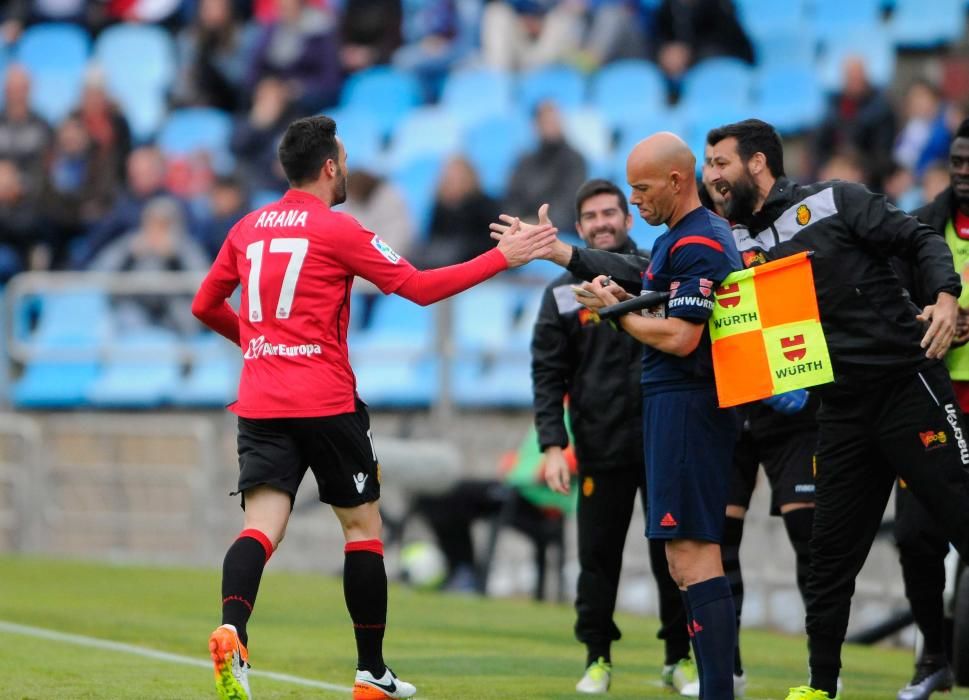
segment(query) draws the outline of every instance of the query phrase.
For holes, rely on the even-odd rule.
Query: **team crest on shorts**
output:
[[[806,205],[802,204],[796,208],[796,220],[799,225],[804,226],[810,222],[812,214],[810,209]]]

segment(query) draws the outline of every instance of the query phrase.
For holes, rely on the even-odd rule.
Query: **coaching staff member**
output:
[[[316,477],[321,501],[331,504],[345,534],[344,592],[356,639],[358,657],[353,696],[357,700],[412,697],[417,691],[412,684],[399,680],[383,661],[382,646],[387,614],[387,588],[379,514],[380,476],[365,405],[358,397],[348,358],[347,335],[351,286],[356,275],[366,278],[387,294],[395,293],[424,306],[445,298],[540,255],[554,238],[554,229],[518,231],[497,247],[463,264],[420,272],[350,216],[330,209],[345,200],[347,180],[346,152],[331,118],[320,116],[293,121],[281,139],[277,155],[291,187],[281,199],[243,217],[231,230],[191,306],[198,319],[245,350],[238,399],[229,409],[239,416],[239,481],[245,526],[224,557],[222,587],[222,623],[208,640],[219,697],[249,700],[247,626],[264,567],[284,536],[297,489],[308,468]],[[241,284],[239,314],[226,301]]]
[[[577,303],[572,287],[584,281],[568,272],[552,281],[545,290],[534,328],[531,350],[535,416],[538,439],[545,458],[545,477],[551,489],[568,494],[571,474],[562,450],[568,445],[563,403],[567,396],[578,464],[579,495],[577,513],[579,573],[577,590],[575,636],[587,649],[586,672],[576,687],[579,692],[596,693],[608,690],[611,671],[610,645],[622,636],[613,618],[626,537],[638,491],[645,511],[645,474],[642,445],[642,401],[639,382],[643,346],[631,336],[599,321],[596,314]],[[624,193],[612,183],[602,179],[585,182],[576,193],[576,229],[588,247],[640,257],[642,271],[648,266],[648,253],[638,250],[627,234],[633,223]],[[649,539],[651,569],[659,587],[660,638],[665,641],[664,684],[679,691],[695,679],[695,669],[689,657],[689,641],[680,593],[669,574],[664,541]]]
[[[712,147],[712,183],[725,199],[727,216],[734,222],[737,246],[747,265],[811,250],[819,309],[836,381],[816,389],[820,396],[814,525],[810,549],[811,569],[807,585],[806,626],[809,641],[810,685],[793,688],[787,700],[824,700],[836,697],[843,644],[855,579],[871,547],[896,475],[904,479],[917,499],[940,518],[950,539],[965,559],[969,554],[969,486],[967,433],[942,359],[955,333],[961,284],[948,248],[938,234],[858,184],[836,181],[800,186],[785,178],[781,140],[771,125],[754,118],[712,130],[706,139]],[[911,303],[890,263],[891,255],[913,263],[933,303],[920,310]],[[940,449],[927,449],[919,434],[928,431],[945,434],[946,441]]]

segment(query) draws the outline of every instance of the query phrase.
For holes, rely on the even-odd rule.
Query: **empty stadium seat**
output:
[[[433,307],[422,307],[397,295],[377,296],[368,328],[354,334],[350,341],[350,348],[354,361],[387,359],[405,361],[409,359],[417,359],[433,350],[435,331],[435,313]]]
[[[472,288],[455,297],[452,302],[452,328],[454,348],[459,354],[495,352],[500,352],[507,344],[511,336],[517,308],[519,304],[519,293],[516,287],[500,281],[491,281]]]
[[[224,406],[236,398],[241,361],[239,349],[215,333],[204,333],[190,342],[191,366],[189,373],[173,393],[173,400],[177,405],[199,407],[213,407]]]
[[[459,124],[453,116],[441,108],[436,106],[417,108],[403,117],[394,128],[391,145],[387,156],[389,167],[395,169],[406,166],[409,162],[428,157],[443,157],[459,150],[461,145],[461,133]]]
[[[372,406],[384,408],[426,408],[439,398],[439,362],[436,358],[410,359],[402,359],[394,357],[369,357],[354,361],[354,371],[357,381],[358,391],[362,399]]]
[[[180,342],[178,336],[172,332],[161,328],[146,328],[129,331],[116,339],[111,345],[101,373],[88,389],[87,398],[92,405],[104,407],[156,408],[168,402],[180,384],[181,362],[179,355]]]
[[[877,30],[882,20],[883,0],[810,0],[808,18],[814,34],[824,43],[831,36],[842,35],[849,32],[856,33],[864,33],[869,28]]]
[[[468,408],[499,407],[506,408],[523,408],[533,406],[530,359],[525,355],[495,361],[459,358],[453,365],[450,378],[452,399],[457,406]]]
[[[550,100],[556,103],[560,109],[573,109],[578,107],[584,102],[586,85],[584,77],[578,70],[567,66],[558,65],[544,67],[525,72],[520,75],[518,85],[518,102],[529,115],[539,103]]]
[[[372,113],[382,134],[386,136],[400,119],[422,101],[420,84],[413,75],[384,66],[379,66],[355,73],[348,78],[341,93],[340,106],[361,108]]]
[[[67,292],[50,292],[39,297],[39,317],[37,326],[28,341],[33,356],[39,359],[50,358],[57,356],[71,360],[86,352],[85,360],[111,340],[112,322],[108,297],[103,291],[93,290],[74,290]]]
[[[815,125],[823,116],[825,105],[824,94],[814,69],[808,66],[801,67],[783,66],[764,66],[758,73],[757,96],[755,111],[756,116],[774,125],[782,135],[803,131]]]
[[[443,164],[442,158],[437,156],[428,156],[416,160],[412,160],[392,170],[389,179],[401,190],[419,236],[425,236],[429,228],[437,185]]]
[[[175,48],[170,34],[159,26],[124,23],[106,28],[97,38],[94,49],[94,57],[105,73],[108,89],[122,107],[136,140],[143,141],[154,135],[166,114],[165,95],[175,75]]]
[[[735,0],[737,11],[742,25],[749,36],[756,37],[765,36],[788,28],[803,29],[805,24],[805,9],[803,0]]]
[[[99,374],[99,364],[93,361],[31,361],[26,364],[23,376],[13,386],[11,397],[13,405],[19,408],[51,409],[56,408],[75,408],[87,405],[87,392]]]
[[[513,79],[508,73],[491,69],[481,68],[456,71],[449,74],[444,83],[440,104],[464,129],[489,117],[504,113],[512,103]]]
[[[749,103],[753,79],[752,67],[737,58],[719,57],[704,60],[691,68],[683,78],[681,105],[688,109],[701,109],[710,110],[711,105],[745,106]]]
[[[897,0],[888,27],[888,32],[896,46],[907,48],[926,49],[957,41],[965,30],[967,8],[964,0],[933,0],[929,9],[924,0]]]
[[[83,76],[90,51],[91,42],[87,33],[80,26],[64,23],[45,23],[31,26],[26,29],[16,47],[14,58],[29,70],[31,77],[31,105],[35,111],[51,123],[56,123],[62,120],[78,102],[83,85]]]
[[[790,65],[798,67],[813,67],[817,57],[817,41],[810,31],[805,26],[787,26],[759,35],[755,35],[751,37],[754,47],[757,63],[761,70],[766,69],[774,70],[780,67]]]
[[[513,167],[520,156],[533,146],[535,138],[531,122],[520,111],[514,110],[508,113],[491,117],[466,130],[463,136],[463,152],[475,167],[484,191],[495,197],[502,197]]]
[[[590,93],[590,104],[596,107],[607,125],[614,130],[639,118],[646,117],[665,110],[667,99],[665,79],[657,66],[645,60],[627,59],[604,65],[592,78]]]
[[[348,164],[351,170],[362,169],[379,172],[383,169],[383,134],[376,118],[370,111],[352,107],[327,110],[324,112],[337,122],[337,134],[343,143],[347,153]]]
[[[563,122],[563,128],[566,139],[570,144],[574,148],[585,157],[591,177],[603,176],[603,164],[608,164],[612,151],[612,132],[596,108],[585,107],[565,112]]]
[[[231,116],[218,109],[203,107],[192,107],[174,110],[165,121],[158,136],[158,145],[165,154],[171,156],[185,156],[197,151],[207,151],[213,154],[225,153],[228,149],[232,128]]]

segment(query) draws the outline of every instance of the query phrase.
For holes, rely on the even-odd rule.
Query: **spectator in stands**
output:
[[[287,101],[298,105],[302,111],[311,113],[336,102],[342,81],[339,54],[336,17],[329,11],[319,8],[307,0],[277,0],[278,19],[262,28],[256,41],[246,83],[249,90],[253,91],[263,78],[273,76],[282,81],[288,94]]]
[[[78,114],[71,114],[58,126],[52,151],[46,167],[46,175],[42,192],[43,214],[49,232],[51,266],[57,268],[66,264],[68,243],[110,210],[118,182],[115,170],[102,163],[97,149]]]
[[[102,2],[88,2],[84,0],[8,0],[3,3],[4,7],[0,12],[0,43],[14,44],[18,39],[25,26],[30,23],[41,22],[69,22],[81,24],[92,30],[103,26],[107,18],[106,11],[108,3]]]
[[[340,56],[342,67],[346,73],[351,73],[377,65],[388,64],[395,50],[402,44],[401,27],[403,18],[401,0],[355,0],[345,4],[341,19],[340,30],[341,41]]]
[[[44,158],[51,141],[51,133],[48,124],[30,108],[30,76],[24,67],[15,64],[8,67],[6,73],[3,109],[0,113],[0,159],[8,159],[13,161],[22,173],[22,184],[28,193],[37,194],[42,187]]]
[[[37,196],[29,193],[23,181],[23,174],[15,162],[9,159],[0,159],[0,283],[4,283],[14,274],[34,266],[32,258],[36,258],[34,251],[43,240],[39,233],[40,225]]]
[[[127,174],[125,187],[114,203],[110,211],[96,223],[72,246],[71,257],[73,267],[86,267],[100,250],[123,234],[136,228],[139,224],[145,204],[155,197],[169,193],[165,187],[166,165],[161,152],[154,146],[143,146],[132,151],[127,160]]]
[[[480,9],[473,0],[404,0],[405,13],[402,27],[404,43],[394,54],[392,62],[398,69],[415,74],[422,82],[426,97],[430,100],[436,100],[444,79],[453,66],[469,55],[476,42],[475,34],[479,23]]]
[[[844,75],[842,91],[832,96],[827,112],[815,135],[814,151],[818,163],[824,163],[837,151],[852,148],[868,166],[868,183],[870,187],[880,190],[885,175],[890,168],[895,129],[895,117],[891,106],[884,94],[870,84],[864,60],[856,56],[846,58],[843,68]]]
[[[728,0],[664,0],[657,9],[654,18],[656,49],[656,61],[674,85],[690,67],[705,59],[720,56],[735,57],[752,64],[754,60],[753,47],[738,21],[733,3]]]
[[[923,203],[921,190],[917,185],[912,171],[893,160],[884,178],[883,185],[883,192],[892,204],[905,211],[910,211],[922,205]]]
[[[243,173],[253,190],[267,190],[284,191],[288,186],[278,164],[276,153],[276,143],[293,116],[294,111],[286,85],[281,79],[269,76],[259,80],[253,96],[252,105],[247,114],[236,119],[229,147],[243,166]]]
[[[463,156],[455,156],[445,164],[439,180],[431,219],[429,235],[425,248],[418,257],[423,266],[435,267],[453,264],[472,258],[488,250],[492,245],[491,238],[481,234],[500,213],[500,203],[482,191],[474,166]]]
[[[346,201],[342,207],[344,212],[356,218],[367,230],[380,232],[380,238],[398,254],[409,259],[415,243],[416,233],[412,219],[407,214],[407,204],[399,189],[392,183],[373,172],[363,169],[354,169],[348,180]]]
[[[832,155],[822,167],[819,172],[819,179],[823,181],[836,179],[850,182],[865,183],[865,173],[857,155],[847,150]]]
[[[207,269],[209,261],[204,251],[188,234],[182,204],[173,197],[153,197],[144,207],[138,227],[106,247],[92,262],[90,270],[105,272],[169,272],[202,271]],[[184,297],[163,294],[157,295],[142,294],[119,299],[116,307],[117,321],[122,328],[160,326],[188,334],[199,328]]]
[[[194,22],[180,32],[177,38],[177,52],[180,63],[179,72],[173,87],[173,98],[176,103],[184,105],[205,105],[228,111],[234,111],[242,105],[243,96],[242,89],[246,75],[246,63],[254,36],[253,31],[240,22],[232,0],[200,0]]]
[[[233,225],[245,215],[249,209],[249,205],[246,188],[243,179],[236,175],[221,175],[214,180],[208,200],[208,212],[203,216],[198,228],[198,239],[210,258],[214,259],[222,245],[226,236]]]
[[[95,149],[99,167],[111,171],[119,185],[125,174],[125,164],[131,148],[131,139],[130,128],[124,115],[116,102],[108,94],[103,71],[95,68],[88,71],[86,76],[78,110],[78,114]]]
[[[544,203],[550,203],[549,215],[553,221],[574,221],[574,194],[586,178],[586,165],[583,156],[568,144],[564,135],[561,114],[554,103],[547,101],[538,105],[535,112],[535,125],[539,139],[538,149],[524,155],[516,165],[509,181],[504,210],[514,216],[523,217],[530,216]]]
[[[918,79],[911,84],[906,93],[904,103],[905,122],[896,138],[893,154],[896,161],[914,172],[916,179],[920,179],[927,166],[934,161],[943,160],[947,157],[951,134],[947,122],[947,108],[943,101],[939,90],[930,80]]]
[[[923,203],[927,205],[932,202],[945,190],[949,187],[949,168],[947,162],[943,160],[934,162],[927,167],[922,177],[921,190],[921,198]]]
[[[495,0],[485,5],[481,25],[481,40],[482,52],[485,63],[492,67],[504,70],[530,69],[563,61],[579,49],[583,31],[583,3],[570,0],[561,3],[554,0]],[[570,191],[570,195],[584,179],[583,176]]]
[[[588,27],[575,60],[582,68],[591,71],[608,62],[621,59],[636,58],[645,58],[647,53],[645,30],[643,18],[643,6],[634,0],[582,0],[587,8],[588,18]]]

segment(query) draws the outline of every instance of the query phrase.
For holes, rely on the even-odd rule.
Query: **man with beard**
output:
[[[736,643],[735,613],[729,584],[723,574],[720,549],[728,489],[730,462],[736,435],[736,418],[732,409],[719,409],[713,375],[711,345],[707,322],[713,310],[713,291],[741,262],[726,222],[701,206],[695,176],[695,158],[683,140],[670,132],[659,132],[638,143],[627,158],[627,179],[632,190],[630,201],[650,225],[668,224],[669,230],[654,242],[649,267],[643,272],[639,256],[575,247],[555,240],[547,258],[587,281],[579,301],[591,309],[614,304],[639,292],[668,292],[670,300],[647,312],[624,314],[618,321],[623,329],[644,345],[642,377],[644,457],[647,466],[647,537],[666,540],[666,553],[671,575],[681,591],[700,680],[700,696],[712,700],[726,700],[734,697],[733,661]],[[501,223],[492,223],[493,237],[501,240],[517,222],[505,214]],[[539,210],[539,225],[548,224],[546,206]],[[518,223],[526,232],[532,228]]]
[[[193,313],[207,325],[245,350],[238,400],[230,409],[239,416],[239,484],[245,527],[225,554],[222,584],[222,622],[209,639],[218,693],[224,699],[249,699],[247,626],[265,564],[283,538],[299,483],[308,468],[314,472],[322,501],[331,504],[345,535],[344,592],[356,639],[358,661],[353,693],[355,700],[411,697],[416,687],[400,680],[383,662],[382,647],[387,611],[387,586],[379,515],[380,473],[372,442],[366,406],[357,395],[346,342],[351,286],[355,275],[366,278],[387,294],[396,293],[423,306],[452,296],[505,270],[547,253],[555,235],[550,225],[521,231],[518,223],[497,247],[463,264],[420,272],[350,216],[330,209],[346,200],[346,152],[331,118],[319,116],[296,120],[285,130],[277,154],[292,187],[281,199],[245,216],[230,232],[192,304]],[[226,301],[240,284],[243,288],[238,315]]]
[[[965,558],[969,553],[969,473],[969,456],[965,428],[943,359],[955,333],[961,284],[946,243],[927,226],[900,211],[861,185],[834,180],[802,187],[785,178],[781,140],[771,125],[753,118],[711,130],[706,140],[713,148],[711,182],[725,199],[726,215],[732,220],[738,248],[748,265],[810,250],[820,315],[836,381],[812,390],[820,396],[814,523],[810,546],[810,569],[806,592],[806,623],[809,645],[810,684],[792,688],[787,700],[825,700],[838,697],[841,654],[856,577],[870,549],[896,476],[904,479],[915,498],[938,517],[948,538]],[[905,293],[889,259],[894,255],[912,264],[931,303],[919,310]],[[920,436],[931,432],[936,439],[928,444]]]
[[[897,695],[898,700],[925,700],[934,692],[952,689],[954,679],[946,649],[946,631],[943,596],[945,585],[945,558],[949,551],[949,540],[938,519],[915,498],[905,482],[901,482],[896,492],[895,535],[899,550],[905,588],[915,622],[923,637],[923,647],[912,679]],[[952,253],[956,271],[964,277],[969,271],[969,120],[964,120],[956,132],[949,151],[949,169],[950,185],[929,204],[913,212],[914,216],[934,229],[945,241]],[[964,288],[960,301],[958,331],[952,347],[945,357],[959,407],[964,416],[969,410],[969,312],[969,289]],[[899,271],[916,304],[925,303],[926,290],[920,279],[904,266],[899,266]],[[924,440],[931,445],[933,436],[926,433]]]
[[[550,488],[564,494],[570,493],[570,470],[564,453],[569,441],[563,404],[567,397],[578,464],[579,496],[577,514],[579,573],[577,588],[575,636],[587,648],[586,671],[575,688],[582,693],[606,693],[611,679],[611,644],[622,636],[613,618],[624,550],[624,545],[638,491],[645,513],[646,499],[643,455],[642,404],[638,381],[641,370],[642,345],[627,333],[620,332],[577,303],[571,287],[584,281],[568,271],[547,285],[535,325],[531,347],[536,430],[544,458],[544,475]],[[625,196],[617,186],[605,180],[590,180],[580,187],[575,197],[576,229],[589,249],[612,251],[638,257],[643,271],[650,260],[627,236],[633,222]],[[686,619],[679,593],[669,573],[663,540],[649,539],[650,564],[659,591],[660,638],[665,642],[664,684],[678,691],[695,682],[696,670],[690,657]]]

